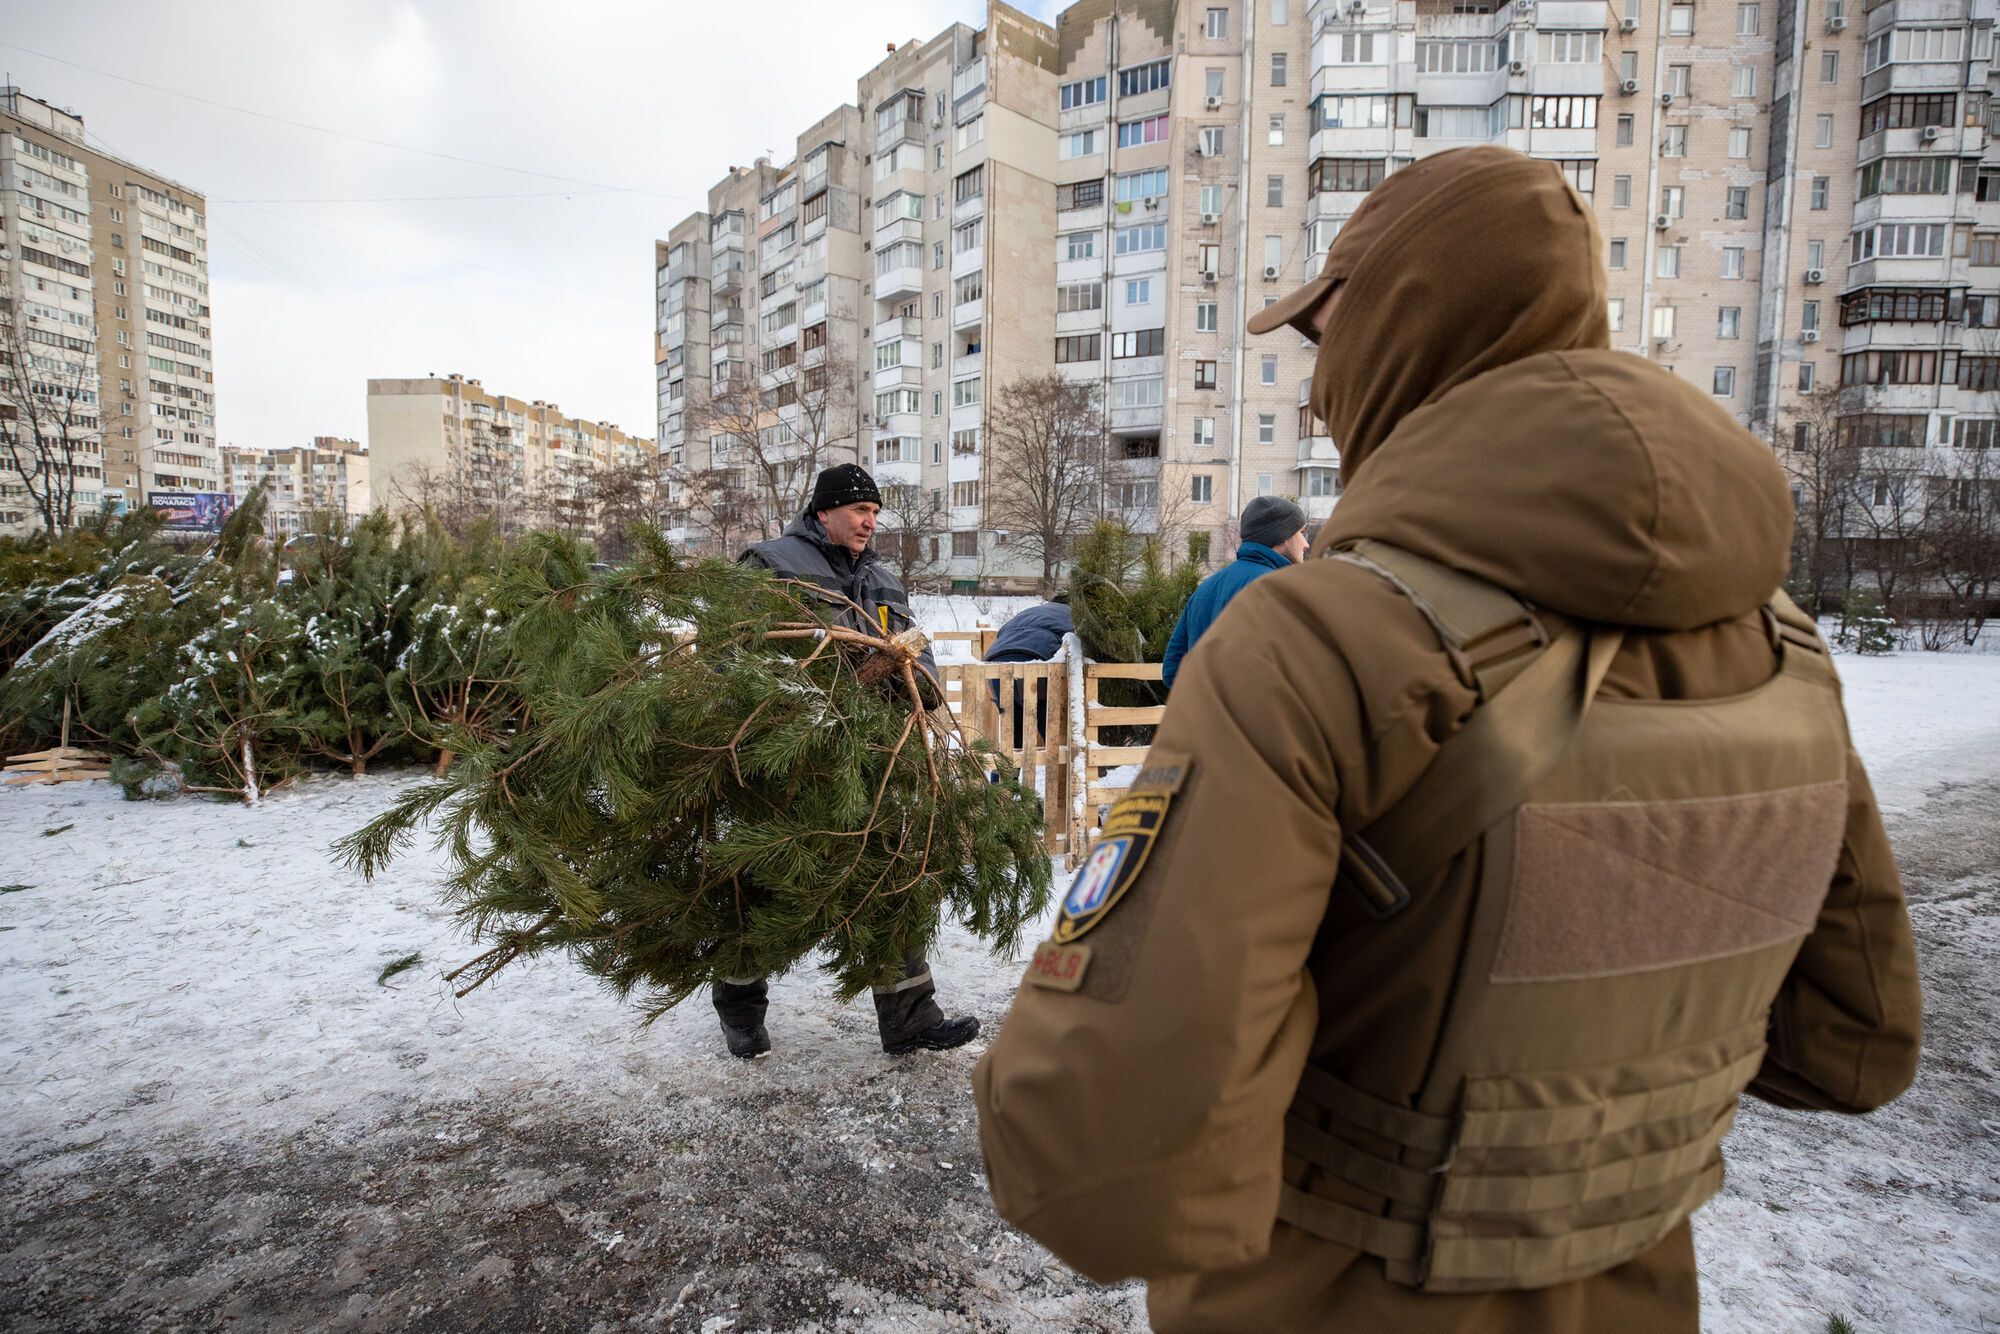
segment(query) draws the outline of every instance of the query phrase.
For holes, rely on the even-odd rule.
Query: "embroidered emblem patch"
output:
[[[1059,944],[1053,941],[1045,941],[1037,947],[1026,980],[1033,985],[1072,993],[1081,986],[1090,958],[1091,946],[1079,943]]]
[[[1079,870],[1064,899],[1052,933],[1052,943],[1059,946],[1073,941],[1098,925],[1137,880],[1162,827],[1169,808],[1190,767],[1185,756],[1151,755],[1132,787],[1111,807],[1099,840]]]

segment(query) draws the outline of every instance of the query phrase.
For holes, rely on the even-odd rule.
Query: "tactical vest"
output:
[[[1390,580],[1425,616],[1480,703],[1402,802],[1346,843],[1339,882],[1387,916],[1461,854],[1477,859],[1478,884],[1446,1019],[1414,1107],[1379,1096],[1310,1064],[1286,1122],[1287,1175],[1278,1217],[1323,1238],[1381,1258],[1391,1280],[1436,1293],[1537,1288],[1591,1276],[1647,1252],[1721,1186],[1720,1143],[1764,1054],[1769,1007],[1828,891],[1844,836],[1847,740],[1834,671],[1812,621],[1778,593],[1764,611],[1779,668],[1761,687],[1714,700],[1592,700],[1624,632],[1580,623],[1551,635],[1543,618],[1501,590],[1387,545],[1365,541],[1337,555]]]

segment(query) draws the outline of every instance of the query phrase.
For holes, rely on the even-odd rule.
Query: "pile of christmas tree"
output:
[[[493,947],[455,975],[468,991],[514,960],[558,951],[656,1014],[716,978],[780,974],[817,952],[845,996],[891,976],[905,957],[925,952],[946,917],[1008,949],[1045,903],[1051,878],[1038,801],[1001,757],[964,743],[915,659],[922,642],[833,626],[816,591],[724,562],[682,560],[657,536],[641,533],[635,560],[615,572],[592,574],[584,550],[560,537],[530,536],[507,577],[506,600],[520,609],[511,626],[509,677],[523,704],[514,730],[445,732],[457,760],[446,775],[419,786],[339,848],[364,874],[378,871],[405,841],[429,829],[454,862],[445,894]]]

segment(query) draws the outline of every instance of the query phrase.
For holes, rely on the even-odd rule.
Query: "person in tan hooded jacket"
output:
[[[1793,506],[1773,454],[1685,379],[1609,347],[1600,245],[1590,211],[1549,164],[1493,147],[1430,156],[1388,177],[1341,232],[1318,279],[1251,323],[1255,333],[1286,323],[1320,342],[1311,402],[1340,446],[1345,493],[1305,562],[1247,588],[1189,656],[1143,770],[1080,872],[975,1080],[987,1172],[997,1210],[1091,1279],[1146,1278],[1152,1325],[1161,1331],[1695,1331],[1700,1317],[1689,1213],[1720,1184],[1719,1142],[1742,1090],[1783,1107],[1862,1113],[1898,1095],[1915,1074],[1921,999],[1901,886],[1822,644],[1776,592],[1786,568]],[[1501,681],[1505,634],[1456,643],[1439,579],[1461,586],[1475,608],[1518,599],[1525,657],[1587,710],[1546,776],[1468,846],[1427,846],[1430,781],[1538,670]],[[1400,818],[1404,846],[1435,863],[1387,907],[1354,890],[1344,865]],[[1486,750],[1490,773],[1452,775],[1460,791],[1508,787]]]

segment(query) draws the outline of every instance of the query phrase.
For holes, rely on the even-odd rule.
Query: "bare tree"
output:
[[[1039,589],[1045,596],[1055,590],[1058,571],[1076,543],[1104,513],[1104,490],[1110,453],[1098,386],[1052,373],[1023,377],[1001,388],[989,413],[986,430],[986,522],[992,528],[1006,530],[1017,549],[1040,565]]]
[[[1829,602],[1843,600],[1853,582],[1855,567],[1854,535],[1860,450],[1840,422],[1859,413],[1862,397],[1857,389],[1828,385],[1802,394],[1796,406],[1788,410],[1778,443],[1779,457],[1793,488],[1796,510],[1790,591],[1800,604],[1815,615]]]
[[[664,461],[658,453],[650,450],[645,455],[622,462],[605,463],[591,473],[585,485],[585,499],[596,526],[600,555],[611,561],[623,560],[631,550],[630,533],[637,523],[660,525],[665,517],[667,505],[667,476]]]
[[[938,591],[943,565],[937,554],[948,530],[948,512],[940,495],[914,484],[896,484],[883,487],[882,524],[877,530],[874,546],[908,591]]]
[[[1937,649],[1954,637],[1967,646],[1976,643],[2000,593],[2000,478],[1996,478],[1991,447],[1940,451],[1940,472],[1926,479],[1924,520],[1919,537],[1919,567],[1932,583],[1931,614],[1924,616],[1921,631],[1923,647]]]
[[[71,335],[46,318],[28,314],[14,301],[0,301],[0,472],[18,479],[44,530],[52,534],[76,525],[78,479],[102,472],[102,435],[97,364],[90,340]]]
[[[853,461],[858,447],[857,370],[851,358],[830,342],[766,373],[775,383],[766,388],[757,375],[741,374],[714,386],[706,401],[688,408],[688,431],[711,441],[711,468],[740,469],[747,488],[758,499],[760,528],[772,536],[804,509],[819,471],[840,462]]]
[[[691,468],[679,467],[668,474],[675,498],[669,512],[676,523],[697,535],[691,545],[700,552],[734,558],[742,544],[766,536],[761,494],[748,484],[743,470],[731,467]]]

